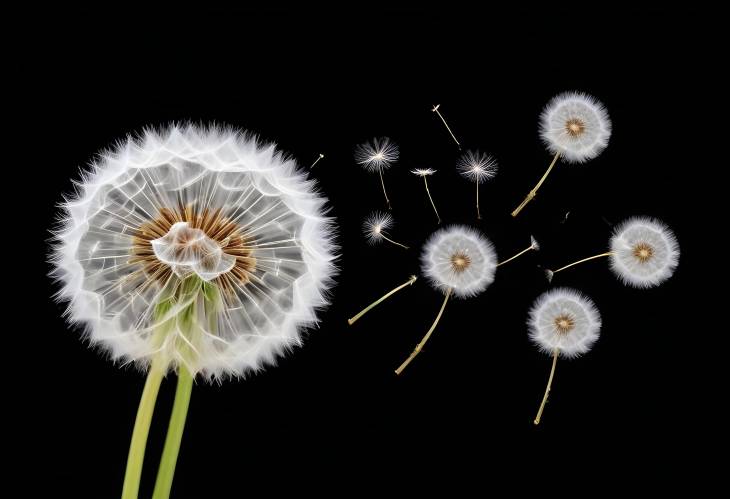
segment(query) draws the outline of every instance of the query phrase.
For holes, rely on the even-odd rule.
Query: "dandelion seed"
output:
[[[461,147],[459,142],[450,128],[443,116],[440,112],[439,110],[440,104],[438,104],[433,106],[432,111],[436,113],[439,117],[449,133],[456,144],[459,150],[461,150]]]
[[[575,290],[567,288],[556,288],[541,295],[535,302],[528,315],[529,338],[544,352],[553,355],[552,365],[546,389],[540,406],[534,421],[535,426],[539,424],[551,389],[558,357],[562,355],[568,358],[574,358],[589,351],[599,337],[601,325],[600,314],[592,301],[588,298]]]
[[[437,171],[430,168],[425,169],[415,169],[410,172],[415,175],[423,178],[426,191],[430,202],[436,215],[437,219],[437,223],[440,224],[441,220],[437,210],[434,202],[431,196],[428,184],[427,177],[432,175]]]
[[[391,142],[389,138],[376,138],[369,142],[359,145],[355,151],[355,161],[363,167],[366,171],[373,172],[378,172],[388,209],[391,209],[391,204],[385,186],[383,176],[383,171],[388,169],[399,159],[399,150],[397,145]]]
[[[607,112],[603,104],[593,97],[583,93],[573,92],[567,92],[554,97],[545,108],[540,118],[540,135],[549,152],[554,154],[552,161],[543,176],[518,207],[511,214],[515,218],[536,195],[539,189],[545,181],[560,157],[571,163],[583,163],[598,156],[606,147],[610,138],[612,125]]]
[[[480,184],[495,177],[498,171],[498,166],[497,162],[492,156],[476,151],[468,151],[459,158],[457,165],[457,169],[462,176],[468,180],[474,182],[476,186],[476,200],[477,218],[481,220],[481,215],[479,205],[479,184]]]
[[[332,241],[333,220],[325,216],[326,203],[291,159],[287,159],[271,145],[262,145],[250,136],[231,129],[187,125],[145,131],[138,140],[130,139],[104,154],[84,175],[77,191],[62,203],[64,212],[54,235],[52,276],[61,283],[58,299],[67,302],[69,322],[83,326],[90,343],[107,351],[115,361],[134,364],[148,371],[132,438],[123,488],[123,499],[137,497],[148,432],[160,383],[167,372],[177,372],[178,388],[153,496],[168,497],[194,378],[198,376],[209,381],[242,376],[259,370],[301,342],[301,330],[317,323],[315,311],[327,305],[327,295],[334,273],[335,246]]]
[[[409,247],[393,240],[387,235],[387,231],[392,228],[394,224],[394,220],[392,216],[386,213],[380,212],[374,212],[364,220],[362,227],[368,243],[374,245],[384,240],[405,249],[409,249]]]
[[[322,154],[320,153],[317,158],[313,163],[310,168],[311,169],[315,167],[320,160],[324,158],[324,154]]]
[[[530,236],[530,242],[531,240],[530,246],[519,252],[513,256],[497,264],[497,268],[498,267],[507,263],[514,260],[524,254],[530,251],[539,251],[540,247],[536,239],[532,236]]]
[[[418,355],[433,333],[442,316],[447,303],[452,295],[458,298],[468,298],[480,294],[493,282],[497,261],[496,253],[491,242],[476,230],[463,226],[450,226],[435,232],[425,244],[421,257],[422,272],[427,277],[434,288],[444,293],[445,297],[438,314],[431,327],[409,356],[395,371],[398,376]]]

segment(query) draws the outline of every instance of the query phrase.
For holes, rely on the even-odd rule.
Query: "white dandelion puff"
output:
[[[366,143],[357,146],[355,152],[355,161],[363,167],[366,171],[375,172],[379,174],[384,195],[388,208],[391,209],[391,204],[384,184],[383,171],[388,169],[399,159],[399,150],[398,146],[386,137],[384,138],[376,138]]]
[[[547,104],[540,117],[540,135],[548,150],[554,156],[547,170],[539,181],[517,208],[511,214],[515,218],[525,206],[536,196],[537,192],[561,157],[566,161],[572,163],[583,163],[598,156],[608,144],[612,128],[611,121],[603,104],[593,97],[584,93],[576,92],[566,92],[556,96]]]
[[[612,125],[606,109],[602,103],[592,96],[579,92],[566,92],[556,96],[547,104],[540,117],[540,135],[548,150],[553,154],[558,154],[568,162],[577,163],[583,163],[598,156],[607,146],[610,138]]]
[[[554,275],[567,269],[586,262],[605,257],[610,257],[610,267],[619,279],[625,284],[641,288],[657,286],[672,276],[678,265],[680,252],[678,243],[672,231],[662,222],[653,218],[641,217],[634,217],[623,222],[615,229],[609,243],[610,251],[583,258],[555,270],[546,269],[545,274],[549,282],[553,280]]]
[[[408,247],[390,238],[387,231],[393,227],[394,223],[393,217],[389,214],[375,211],[371,214],[363,221],[362,228],[367,241],[369,244],[374,245],[384,240],[408,250]]]
[[[625,221],[616,228],[610,242],[611,255],[610,266],[614,272],[625,284],[641,288],[655,287],[671,277],[678,265],[680,253],[678,242],[672,231],[663,223],[655,219],[644,217],[636,217]]]
[[[463,154],[459,159],[457,163],[457,169],[462,176],[470,181],[475,182],[476,186],[476,198],[477,218],[481,220],[481,215],[479,205],[479,184],[480,184],[495,177],[498,171],[498,163],[492,156],[476,151],[469,151]]]
[[[443,313],[449,299],[453,295],[459,298],[473,297],[483,292],[493,282],[497,263],[497,255],[491,242],[479,232],[466,226],[455,225],[441,229],[433,234],[425,244],[421,257],[422,273],[426,276],[433,287],[445,294],[444,300],[437,316],[428,331],[409,356],[396,370],[396,374],[400,374],[420,352],[434,331]]]
[[[441,220],[434,202],[429,189],[427,177],[433,175],[437,170],[430,168],[425,168],[423,169],[415,169],[410,171],[415,175],[423,178],[426,192],[433,209],[437,218],[437,223],[440,224]]]
[[[424,246],[421,256],[421,265],[422,271],[434,288],[444,293],[451,290],[454,296],[461,298],[470,298],[483,292],[494,280],[494,276],[497,264],[497,256],[493,244],[477,230],[461,225],[454,225],[439,230],[430,236]]]
[[[240,376],[259,370],[302,341],[302,331],[317,323],[316,311],[326,306],[334,272],[333,220],[326,216],[326,201],[290,158],[244,133],[228,128],[174,125],[162,130],[147,129],[138,139],[129,138],[102,154],[83,175],[75,193],[64,200],[59,227],[54,233],[52,276],[60,282],[59,299],[68,303],[68,321],[82,326],[91,344],[101,347],[115,360],[150,368],[132,440],[123,497],[136,497],[146,438],[159,383],[166,372],[176,371],[179,377],[174,416],[163,458],[158,485],[162,491],[171,484],[176,456],[175,439],[179,442],[193,378],[197,375],[209,380]]]
[[[589,351],[593,344],[598,339],[601,325],[600,314],[592,301],[581,293],[569,288],[555,288],[542,294],[534,303],[529,313],[528,325],[530,338],[544,353],[553,354],[556,349],[565,357],[576,357]]]
[[[553,355],[552,365],[546,389],[534,423],[539,424],[546,403],[550,392],[555,371],[557,360],[560,355],[569,358],[577,357],[589,351],[599,337],[601,325],[600,315],[594,303],[586,296],[575,290],[567,288],[557,288],[544,293],[536,299],[528,315],[528,322],[529,336],[532,342],[536,344],[541,351]]]
[[[300,342],[302,328],[316,324],[315,310],[327,304],[326,294],[333,275],[335,253],[330,234],[333,221],[325,216],[325,201],[292,160],[281,155],[273,145],[259,145],[254,138],[230,129],[188,125],[145,131],[138,140],[130,139],[103,154],[85,175],[77,193],[62,203],[64,213],[53,249],[54,276],[62,283],[58,298],[69,303],[69,321],[83,326],[91,342],[110,352],[112,358],[147,366],[157,357],[168,370],[184,366],[208,378],[241,375],[273,362],[276,356]],[[175,316],[170,313],[161,314],[155,308],[169,299],[175,312],[184,305],[174,295],[190,273],[214,284],[220,293],[220,309],[210,314],[217,322],[192,342],[196,353],[189,352],[188,338],[175,338],[181,331],[160,338],[159,328]]]

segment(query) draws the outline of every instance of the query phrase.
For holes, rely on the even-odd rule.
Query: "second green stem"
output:
[[[153,494],[153,499],[165,499],[169,498],[176,466],[190,401],[194,378],[185,367],[180,366],[175,398],[159,469]]]

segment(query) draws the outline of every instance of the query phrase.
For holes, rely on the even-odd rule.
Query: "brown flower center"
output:
[[[469,256],[464,253],[455,253],[451,258],[451,264],[452,268],[455,273],[460,273],[465,271],[471,264],[471,260]]]
[[[181,205],[174,209],[161,208],[155,218],[140,225],[133,234],[133,243],[129,263],[142,263],[142,271],[147,277],[142,287],[146,287],[155,282],[164,285],[173,274],[171,267],[158,259],[152,246],[152,241],[161,238],[167,234],[173,225],[179,222],[187,222],[191,228],[199,229],[219,245],[223,252],[235,258],[235,264],[231,270],[215,278],[213,282],[218,285],[222,292],[233,292],[237,286],[247,283],[256,267],[256,259],[252,256],[253,242],[243,234],[244,228],[221,214],[220,210],[213,211],[206,209],[200,214],[194,206],[189,205],[184,207]],[[193,240],[188,243],[194,245],[199,244]],[[207,262],[203,260],[204,267]]]
[[[574,318],[568,314],[561,314],[554,319],[554,323],[555,329],[558,334],[566,334],[574,328],[575,324]]]
[[[650,260],[654,256],[654,252],[653,248],[649,245],[645,243],[640,243],[634,246],[633,253],[634,257],[641,263],[645,263]]]
[[[577,137],[581,135],[585,130],[585,125],[583,121],[579,119],[575,118],[571,118],[566,122],[565,127],[566,131],[569,135],[573,137]]]

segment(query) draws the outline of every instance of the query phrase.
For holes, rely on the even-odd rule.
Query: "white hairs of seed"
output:
[[[355,161],[368,171],[375,172],[381,172],[391,167],[393,163],[397,161],[399,157],[399,147],[387,137],[376,138],[366,143],[357,146],[355,150]]]
[[[570,288],[555,288],[544,293],[537,298],[529,312],[527,322],[530,340],[539,347],[542,352],[552,355],[556,347],[562,356],[570,358],[579,356],[589,351],[600,336],[601,320],[600,315],[593,301],[578,291]],[[566,333],[560,333],[556,327],[556,319],[566,315],[573,321],[573,328]]]
[[[472,228],[460,225],[455,225],[443,228],[432,234],[424,245],[421,256],[422,273],[426,276],[433,287],[446,294],[450,288],[455,296],[461,298],[467,298],[475,296],[483,292],[493,282],[497,263],[497,255],[493,245],[482,233]],[[454,272],[451,259],[455,255],[466,255],[471,263],[463,272]]]
[[[674,234],[668,226],[659,220],[647,217],[635,217],[625,221],[616,227],[610,241],[610,249],[612,253],[610,260],[610,266],[612,270],[623,283],[638,288],[646,288],[659,285],[672,276],[678,266],[680,253],[679,245]],[[643,262],[634,255],[634,248],[641,243],[648,245],[652,251],[652,257]]]
[[[561,157],[567,162],[574,163],[583,163],[598,156],[607,146],[611,135],[612,125],[607,111],[603,104],[592,96],[579,92],[566,92],[554,97],[545,107],[540,117],[540,135],[543,142],[552,154],[560,153]],[[577,119],[584,125],[583,133],[575,137],[567,131],[566,124],[573,119]]]
[[[130,136],[100,154],[75,184],[77,188],[61,202],[62,213],[53,232],[51,262],[54,267],[51,274],[61,285],[56,298],[68,303],[67,319],[82,327],[87,341],[107,352],[113,360],[146,368],[154,358],[162,358],[173,371],[182,365],[210,380],[242,375],[259,370],[301,342],[304,330],[317,324],[316,311],[327,306],[335,270],[334,220],[327,216],[326,200],[293,160],[250,134],[228,127],[173,124],[162,129],[147,128],[136,138]],[[152,337],[158,323],[153,320],[156,301],[167,284],[139,287],[147,280],[140,263],[129,263],[134,233],[141,224],[155,217],[161,207],[177,208],[179,201],[203,209],[221,209],[224,216],[245,228],[257,265],[249,282],[239,286],[214,319],[215,326],[201,325],[202,332],[193,357],[183,354],[184,334],[176,325],[160,347]]]
[[[394,224],[393,217],[389,214],[382,212],[373,212],[363,221],[362,229],[368,243],[372,245],[376,244],[384,239],[384,232],[390,229]]]
[[[435,171],[437,170],[430,168],[426,168],[422,169],[417,169],[411,170],[411,173],[417,176],[422,177],[430,176],[437,172]]]
[[[482,183],[495,177],[498,171],[498,163],[492,156],[478,151],[472,151],[470,150],[461,155],[457,163],[457,169],[463,177],[473,182]]]

